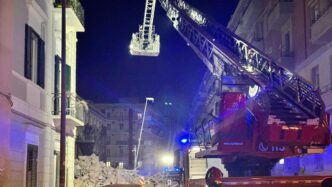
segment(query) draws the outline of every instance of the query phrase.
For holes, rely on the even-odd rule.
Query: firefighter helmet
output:
[[[206,173],[205,180],[205,181],[208,187],[220,187],[222,184],[223,173],[217,168],[215,167],[211,167],[211,169],[210,167]]]

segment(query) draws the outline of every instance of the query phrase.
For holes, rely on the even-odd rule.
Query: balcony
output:
[[[325,86],[321,88],[322,97],[326,106],[326,108],[327,110],[332,109],[332,81],[330,84]]]
[[[71,93],[67,93],[66,104],[66,116],[67,134],[73,135],[73,131],[75,127],[82,126],[84,125],[84,122],[85,114],[88,109],[86,102],[79,97]],[[59,94],[54,94],[53,97],[53,112],[52,110],[54,124],[55,122],[56,129],[60,129],[61,124],[61,116],[60,118],[61,112],[61,95]]]
[[[279,30],[281,25],[283,25],[283,23],[286,23],[287,19],[289,19],[292,14],[293,10],[293,1],[291,0],[279,0],[273,8],[268,16],[268,26],[269,30],[273,30],[275,29]]]
[[[332,39],[332,18],[331,20],[332,14],[332,3],[330,3],[330,4],[326,6],[326,8],[322,10],[317,18],[318,19],[312,20],[311,35],[311,39],[313,43],[317,44],[330,42]]]
[[[67,22],[67,27],[72,27],[79,32],[83,32],[84,30],[84,10],[79,0],[67,0],[66,14]],[[56,22],[57,28],[61,28],[61,9],[62,5],[61,0],[54,0],[54,5],[55,11],[54,9],[55,15],[55,20],[59,20]]]

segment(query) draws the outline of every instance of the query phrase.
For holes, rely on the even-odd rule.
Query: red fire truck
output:
[[[207,66],[213,83],[210,88],[217,87],[218,92],[213,92],[208,89],[201,100],[206,103],[219,93],[220,97],[220,113],[212,123],[199,124],[194,127],[196,135],[204,140],[206,150],[196,154],[196,157],[211,158],[221,158],[230,176],[234,177],[243,176],[269,176],[271,169],[280,158],[315,153],[322,153],[331,142],[331,136],[329,124],[329,115],[325,113],[325,106],[320,94],[312,85],[297,75],[275,62],[263,52],[222,26],[206,16],[183,0],[159,0],[162,6],[166,11],[175,28]]]
[[[174,27],[187,43],[201,59],[208,69],[210,77],[208,81],[213,82],[204,92],[200,102],[214,104],[208,101],[220,95],[220,114],[216,116],[212,123],[198,124],[193,127],[197,136],[203,139],[203,145],[207,149],[198,153],[195,157],[208,158],[221,158],[231,177],[250,176],[269,176],[271,169],[280,158],[316,153],[322,153],[331,142],[331,136],[329,124],[329,115],[325,113],[325,106],[318,90],[314,86],[276,62],[267,55],[227,29],[188,4],[183,0],[158,0],[172,22]],[[159,45],[159,36],[154,35],[154,29],[152,24],[155,0],[146,0],[145,20],[140,33],[133,36],[133,41],[143,45],[131,45],[131,54],[156,56],[160,52],[152,47]],[[263,181],[264,186],[279,186],[288,184],[283,186],[311,186],[303,184],[309,181],[318,179],[292,178],[250,178],[233,178],[225,179],[225,187],[236,183],[236,186],[256,186],[252,183],[259,183]],[[283,181],[291,181],[291,184]],[[323,177],[318,180],[323,181]]]

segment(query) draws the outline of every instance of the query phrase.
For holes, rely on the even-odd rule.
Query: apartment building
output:
[[[60,127],[59,106],[59,91],[60,83],[59,78],[61,55],[61,7],[58,1],[48,0],[0,0],[0,7],[0,115],[0,186],[6,187],[13,186],[31,187],[38,186],[49,187],[58,185],[59,167],[59,131]],[[76,33],[84,31],[83,23],[81,18],[83,10],[78,1],[70,0],[67,6],[67,71],[67,91],[68,95],[67,106],[67,150],[66,154],[67,176],[67,187],[73,186],[74,170],[74,154],[76,127],[84,124],[82,119],[86,104],[76,96]]]
[[[332,114],[332,13],[332,0],[244,0],[240,1],[228,25],[229,29],[258,48],[263,51],[274,60],[285,67],[295,72],[314,85],[320,90],[324,101],[326,105],[326,111]],[[317,154],[300,157],[288,158],[283,162],[275,167],[272,173],[275,175],[318,175],[331,174],[332,170],[332,147],[330,146],[324,154]]]
[[[76,157],[81,156],[88,156],[94,154],[98,156],[103,150],[105,146],[106,138],[105,134],[106,130],[106,115],[103,113],[97,108],[96,108],[92,102],[88,102],[88,111],[86,111],[84,121],[84,126],[82,126],[77,128],[76,143]]]
[[[99,149],[100,150],[99,155],[101,160],[112,163],[116,162],[123,163],[125,168],[131,169],[134,168],[135,162],[135,156],[137,149],[139,136],[143,118],[144,110],[144,103],[137,99],[122,99],[116,103],[111,103],[95,104],[95,107],[99,109],[106,117],[106,123],[105,130],[102,131],[104,137]],[[160,165],[160,155],[167,151],[168,139],[169,134],[166,130],[166,125],[163,116],[149,103],[148,103],[145,117],[143,130],[137,163],[139,169],[145,174],[152,174]]]

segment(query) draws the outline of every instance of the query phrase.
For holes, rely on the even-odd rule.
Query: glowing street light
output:
[[[154,102],[154,98],[150,97],[146,97],[145,102],[144,112],[143,113],[143,117],[141,125],[140,132],[139,136],[137,149],[136,151],[135,158],[134,169],[137,169],[138,161],[139,150],[141,142],[142,134],[143,131],[145,118],[146,112],[148,101]]]
[[[168,106],[172,106],[172,102],[165,102],[164,105]]]
[[[173,165],[174,159],[175,158],[171,155],[163,155],[161,160],[164,165],[165,166],[169,166]]]

